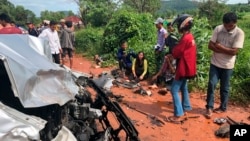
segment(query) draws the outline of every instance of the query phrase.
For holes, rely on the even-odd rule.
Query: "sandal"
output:
[[[188,119],[185,117],[171,116],[166,118],[168,122],[171,122],[177,124],[181,124]]]

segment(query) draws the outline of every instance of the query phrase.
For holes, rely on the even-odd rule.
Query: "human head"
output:
[[[66,21],[65,24],[67,27],[67,28],[71,28],[73,26],[73,22],[71,21]]]
[[[122,41],[121,43],[121,47],[124,51],[127,47],[127,42],[126,41]]]
[[[230,31],[236,27],[237,19],[237,15],[236,14],[232,12],[227,12],[229,13],[224,14],[223,19],[223,24],[226,30],[229,31]]]
[[[43,24],[44,26],[48,26],[50,23],[50,21],[48,20],[43,20]]]
[[[191,27],[192,29],[193,23],[193,19],[190,15],[186,14],[182,14],[184,15],[179,15],[174,21],[172,25],[177,24],[178,31],[181,33],[185,32],[186,31],[190,31]]]
[[[34,28],[34,24],[31,22],[27,22],[26,24],[28,27],[30,29]]]
[[[171,22],[170,21],[167,25],[167,31],[170,32],[174,32],[175,29],[173,27]]]
[[[3,14],[0,14],[0,25],[1,23],[4,28],[8,22],[9,24],[11,21],[10,17],[6,14],[5,13],[1,13]]]
[[[143,60],[145,56],[144,57],[144,52],[140,51],[139,53],[138,51],[137,58],[139,60]]]
[[[50,29],[53,31],[55,31],[57,27],[56,28],[57,24],[55,21],[50,21],[50,25],[49,23],[50,27]]]
[[[161,29],[163,25],[164,20],[163,19],[159,17],[158,19],[157,17],[157,19],[154,23],[157,29]]]

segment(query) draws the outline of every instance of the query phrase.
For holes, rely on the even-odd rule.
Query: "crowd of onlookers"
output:
[[[166,81],[170,86],[170,91],[172,95],[174,107],[174,116],[171,116],[171,121],[179,121],[192,109],[189,98],[188,84],[188,80],[196,77],[197,73],[197,49],[194,36],[191,31],[193,24],[193,17],[187,14],[183,14],[178,16],[175,20],[167,24],[167,30],[163,27],[164,21],[162,18],[158,18],[154,23],[157,29],[157,41],[154,47],[157,73],[153,75],[151,83],[152,83],[151,88],[157,88],[157,81]],[[244,38],[244,33],[237,25],[237,16],[234,12],[225,13],[222,20],[223,24],[219,25],[214,29],[213,34],[209,42],[208,47],[213,53],[212,54],[209,75],[206,104],[205,106],[206,110],[205,117],[211,118],[213,112],[217,113],[226,112],[230,87],[230,79],[232,75],[237,53],[239,49],[243,48]],[[122,41],[117,53],[117,58],[119,62],[119,67],[125,77],[131,80],[139,81],[147,79],[148,75],[148,68],[150,67],[143,51],[136,53],[131,49],[128,49],[127,41]],[[214,108],[214,96],[216,85],[220,80],[220,96],[221,102],[219,108]],[[177,30],[180,36],[179,40],[174,31],[174,25],[177,25]],[[182,98],[178,95],[180,90]]]
[[[174,108],[174,114],[171,118],[172,121],[178,121],[192,109],[189,98],[188,84],[188,80],[196,77],[197,73],[197,56],[197,49],[194,36],[191,31],[191,29],[194,23],[193,17],[187,14],[179,15],[179,16],[171,22],[167,24],[167,30],[163,27],[164,21],[162,18],[158,18],[154,23],[157,29],[157,40],[153,50],[155,53],[155,62],[157,73],[153,75],[151,88],[157,87],[157,82],[160,80],[167,82],[171,85],[170,91],[172,95]],[[223,24],[217,26],[214,30],[208,45],[208,49],[212,51],[207,92],[206,106],[206,117],[211,118],[213,112],[226,112],[230,87],[230,79],[232,75],[237,53],[243,47],[244,39],[244,33],[237,25],[237,16],[234,12],[229,12],[224,14],[222,20]],[[60,26],[54,21],[43,21],[42,27],[35,28],[32,22],[27,22],[28,30],[28,34],[41,38],[45,38],[48,40],[54,62],[61,65],[60,61],[62,57],[62,64],[65,64],[65,56],[68,55],[70,60],[70,68],[72,68],[73,62],[73,54],[75,38],[72,21],[65,21],[63,18],[60,22]],[[147,79],[149,75],[149,66],[148,61],[143,51],[136,53],[131,49],[128,48],[127,41],[121,41],[117,54],[119,65],[123,77],[138,82]],[[4,14],[0,14],[0,34],[22,34],[22,31],[12,23],[8,15]],[[221,102],[219,108],[214,108],[214,94],[216,86],[220,80],[220,94]],[[94,56],[97,65],[100,65],[102,61],[99,55]],[[175,24],[177,26],[177,30],[180,35],[179,40],[177,37],[174,28]],[[179,90],[181,92],[182,100],[179,95]]]
[[[54,62],[58,64],[64,64],[65,62],[66,55],[68,55],[70,64],[70,68],[72,68],[73,64],[73,57],[74,45],[75,41],[74,26],[72,21],[66,21],[62,18],[59,23],[55,21],[50,21],[46,20],[45,19],[39,27],[35,27],[34,23],[31,21],[26,22],[27,30],[21,27],[16,26],[16,25],[7,14],[3,13],[1,14],[0,15],[0,34],[28,34],[32,36],[47,40],[49,43],[50,48],[52,56]]]

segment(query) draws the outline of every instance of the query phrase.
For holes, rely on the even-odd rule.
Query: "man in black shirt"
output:
[[[38,37],[39,33],[38,32],[35,28],[34,24],[32,22],[28,22],[26,23],[28,27],[28,31],[29,35],[31,35],[37,37]]]

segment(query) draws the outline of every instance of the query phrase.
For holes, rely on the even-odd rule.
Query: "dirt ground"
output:
[[[219,129],[220,125],[215,124],[214,121],[215,118],[225,118],[228,116],[236,121],[240,122],[241,121],[250,124],[250,120],[247,119],[250,115],[250,107],[240,107],[233,105],[229,105],[228,112],[219,114],[214,113],[211,119],[207,119],[204,117],[205,109],[205,94],[201,93],[190,93],[190,97],[192,109],[188,114],[188,116],[200,116],[197,118],[189,118],[181,124],[177,124],[169,122],[164,121],[165,118],[173,115],[173,106],[171,93],[169,92],[165,95],[159,95],[157,89],[151,90],[152,94],[151,96],[144,96],[139,94],[135,94],[132,89],[129,89],[121,87],[117,87],[113,86],[111,90],[115,94],[124,96],[123,103],[126,103],[133,107],[137,109],[151,114],[157,117],[164,122],[164,125],[160,124],[160,125],[149,117],[138,112],[121,103],[121,107],[134,124],[139,133],[139,137],[141,141],[229,141],[229,138],[219,138],[214,135],[215,131]],[[80,55],[75,55],[74,59],[73,70],[90,73],[97,75],[104,71],[108,71],[112,68],[96,68],[92,67],[92,61],[88,60]],[[147,89],[148,87],[147,83],[143,82],[142,84],[143,88]],[[219,103],[215,103],[215,107],[218,107]]]

